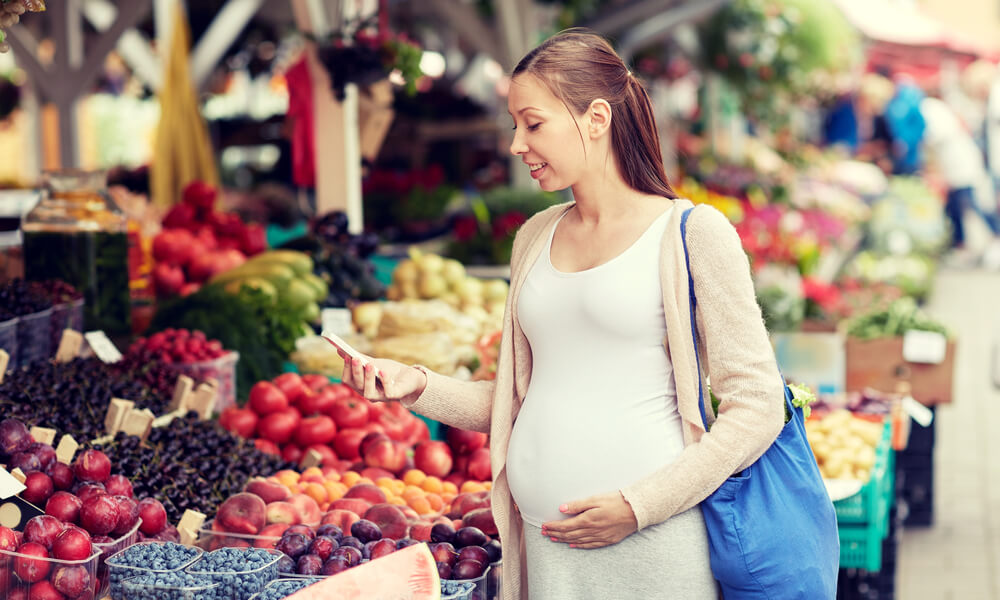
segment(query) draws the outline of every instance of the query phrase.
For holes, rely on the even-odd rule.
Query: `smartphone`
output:
[[[335,333],[325,331],[320,334],[324,338],[334,346],[342,351],[353,359],[361,361],[364,366],[370,363],[370,359],[359,352],[351,346],[343,339]],[[377,370],[375,371],[376,381],[381,382],[381,378]]]

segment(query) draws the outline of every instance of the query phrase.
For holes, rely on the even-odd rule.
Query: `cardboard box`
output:
[[[848,392],[862,390],[867,387],[890,393],[894,392],[900,382],[910,382],[913,399],[929,406],[952,402],[954,366],[956,345],[954,340],[948,340],[944,360],[937,364],[930,364],[907,362],[903,357],[903,337],[868,340],[848,337],[845,345],[846,363],[846,388]]]

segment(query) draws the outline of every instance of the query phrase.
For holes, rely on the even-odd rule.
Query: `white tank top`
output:
[[[536,526],[565,517],[557,508],[567,502],[618,490],[672,462],[683,449],[681,421],[677,409],[672,367],[663,345],[666,331],[659,271],[660,243],[672,208],[657,218],[629,248],[608,262],[585,271],[570,273],[558,271],[550,260],[552,236],[524,281],[518,300],[518,318],[531,347],[533,367],[530,383],[511,435],[506,464],[510,490],[525,522]]]

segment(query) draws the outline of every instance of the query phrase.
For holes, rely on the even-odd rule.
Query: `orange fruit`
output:
[[[301,473],[301,479],[312,478],[316,478],[323,479],[324,475],[322,471],[319,467],[314,466],[306,469]]]
[[[374,481],[375,485],[381,488],[386,489],[391,489],[391,485],[395,480],[391,477],[384,477],[379,477]]]
[[[417,498],[421,498],[425,496],[425,491],[418,487],[409,485],[404,488],[404,490],[398,495],[408,501]]]
[[[299,473],[289,470],[282,470],[275,475],[278,481],[283,485],[290,488],[299,481],[300,477]]]
[[[401,480],[392,480],[390,487],[394,495],[400,495],[404,490],[407,484]]]
[[[442,497],[436,493],[427,493],[426,497],[430,506],[433,511],[437,512],[442,510],[444,506],[444,502]]]
[[[346,494],[348,488],[344,483],[337,481],[327,481],[323,484],[327,492],[329,501],[332,502],[341,498]]]
[[[433,510],[426,496],[408,500],[409,506],[419,515],[430,514]]]
[[[323,484],[312,482],[304,484],[302,492],[306,495],[311,497],[318,503],[326,502],[329,500],[328,496],[329,496],[326,488]]]
[[[442,482],[442,492],[450,494],[458,494],[458,487],[453,482],[447,481]]]
[[[460,488],[460,493],[473,493],[483,491],[487,488],[480,482],[472,480],[468,480],[463,483]]]
[[[458,494],[454,493],[445,492],[440,495],[443,501],[446,506],[450,506]]]
[[[423,482],[420,487],[425,491],[430,492],[439,493],[443,491],[442,482],[438,477],[434,476],[428,476]]]
[[[348,471],[343,473],[341,477],[341,482],[345,484],[349,488],[356,484],[361,478],[361,476],[358,472],[352,471]]]
[[[402,480],[405,484],[419,486],[428,476],[422,471],[418,469],[410,469],[404,473]]]
[[[375,485],[373,480],[368,477],[361,476],[355,484],[362,483],[368,484]]]
[[[396,495],[392,495],[387,497],[387,503],[400,506],[407,506],[407,502],[402,498]]]

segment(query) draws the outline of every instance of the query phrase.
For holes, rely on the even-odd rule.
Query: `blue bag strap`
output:
[[[686,238],[687,221],[694,207],[685,210],[682,214],[680,228],[685,256],[685,263],[687,271],[689,292],[689,301],[691,329],[698,372],[699,402],[700,414],[705,430],[708,431],[703,382],[700,365],[700,355],[698,349],[698,338],[696,324],[696,316],[695,312],[697,303],[690,266],[690,260]],[[786,386],[784,402],[794,417],[795,412]]]

